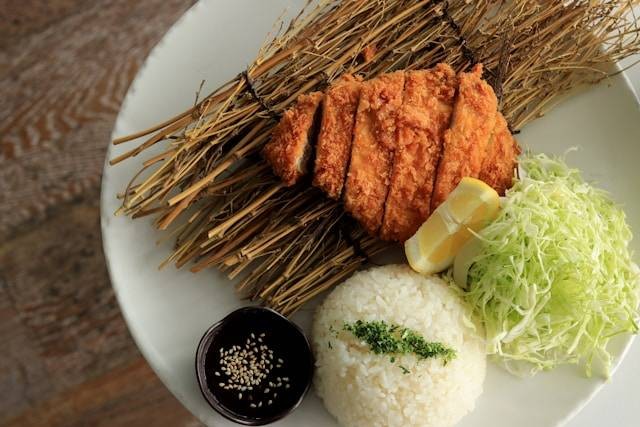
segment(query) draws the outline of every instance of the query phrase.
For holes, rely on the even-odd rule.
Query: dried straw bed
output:
[[[340,205],[325,198],[307,182],[295,188],[283,188],[258,155],[282,111],[290,107],[299,94],[323,88],[346,70],[369,78],[391,70],[427,68],[444,61],[460,71],[479,61],[485,64],[486,76],[497,92],[503,113],[514,131],[546,112],[558,98],[574,87],[606,78],[605,66],[640,50],[640,33],[635,19],[625,18],[636,1],[581,1],[569,2],[523,0],[515,2],[450,0],[365,0],[323,1],[312,3],[286,27],[282,28],[260,51],[254,63],[185,112],[150,129],[113,141],[116,145],[147,135],[146,141],[111,161],[112,165],[140,154],[150,147],[160,143],[165,151],[146,160],[122,195],[122,205],[118,212],[136,218],[155,214],[157,227],[162,230],[172,226],[176,249],[166,263],[173,262],[180,267],[191,262],[194,273],[213,266],[238,279],[237,289],[246,297],[257,299],[287,315],[299,309],[306,301],[346,278],[371,257],[389,246],[367,235],[344,214]],[[366,61],[361,53],[365,48],[374,55]]]

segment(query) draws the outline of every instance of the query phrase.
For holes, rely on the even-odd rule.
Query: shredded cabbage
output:
[[[508,370],[519,375],[532,375],[539,371],[553,368],[560,364],[576,364],[584,367],[587,376],[591,375],[594,362],[601,362],[607,377],[613,359],[606,347],[611,338],[622,333],[638,333],[639,274],[628,248],[632,236],[622,209],[612,202],[607,193],[584,182],[578,170],[570,169],[562,160],[541,155],[524,154],[520,164],[523,175],[507,194],[499,217],[479,233],[481,244],[468,264],[466,299],[483,320],[487,335],[488,352],[498,356]]]

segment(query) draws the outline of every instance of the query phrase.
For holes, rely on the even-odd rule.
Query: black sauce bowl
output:
[[[305,335],[297,325],[273,310],[261,307],[244,307],[231,313],[208,329],[199,342],[196,354],[196,374],[201,392],[210,406],[224,417],[239,424],[255,426],[268,424],[281,419],[295,410],[303,400],[310,387],[314,364],[310,345]],[[265,385],[253,392],[243,392],[243,399],[237,398],[239,390],[228,391],[218,385],[227,378],[218,369],[220,357],[220,348],[227,349],[234,345],[244,345],[253,332],[256,338],[265,332],[264,343],[274,351],[274,367],[278,358],[283,359],[282,367],[274,369],[269,377],[264,380]],[[279,397],[272,399],[272,404],[267,405],[267,396],[272,396],[266,393],[261,407],[250,408],[250,402],[257,404],[257,399],[249,401],[249,396],[261,395],[263,388],[267,388],[272,376],[275,384],[275,377],[289,378],[289,387],[285,389],[286,384],[273,390]],[[222,376],[215,376],[216,371]]]

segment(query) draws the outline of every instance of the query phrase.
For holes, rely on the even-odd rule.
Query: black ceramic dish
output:
[[[246,307],[234,311],[208,329],[198,345],[196,356],[196,373],[201,392],[211,407],[226,418],[239,424],[256,426],[272,423],[284,417],[293,411],[300,405],[310,386],[313,373],[313,358],[308,340],[299,327],[278,313],[270,309],[258,307]],[[265,360],[266,371],[261,371],[264,376],[258,385],[253,384],[249,391],[246,383],[241,384],[233,380],[233,375],[222,360],[230,353],[235,354],[243,351],[259,360]]]

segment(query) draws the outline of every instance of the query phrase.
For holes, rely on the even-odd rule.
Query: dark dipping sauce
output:
[[[313,359],[309,344],[303,332],[293,323],[273,310],[259,307],[246,307],[233,312],[208,330],[199,343],[196,358],[196,372],[201,391],[210,405],[224,417],[238,423],[248,425],[264,425],[282,418],[296,409],[309,389],[313,373]]]

